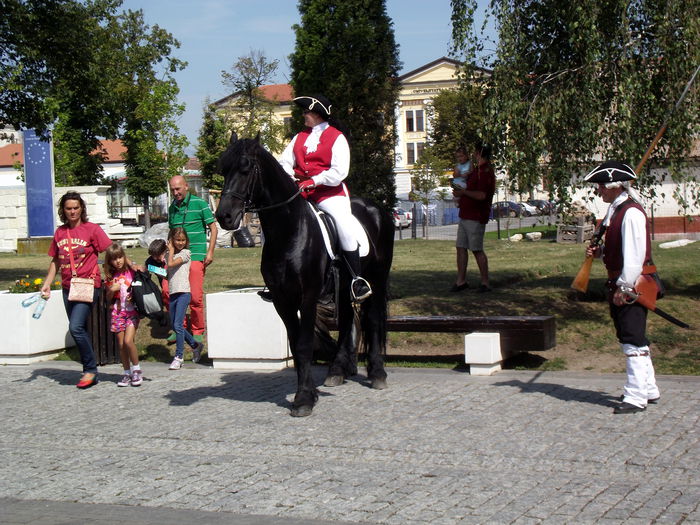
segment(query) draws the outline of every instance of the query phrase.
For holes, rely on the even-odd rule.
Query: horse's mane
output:
[[[224,176],[245,158],[255,158],[259,164],[262,172],[265,173],[273,172],[293,189],[295,187],[291,178],[284,170],[274,156],[263,147],[257,139],[250,139],[246,138],[232,141],[221,156],[218,163],[218,171]]]

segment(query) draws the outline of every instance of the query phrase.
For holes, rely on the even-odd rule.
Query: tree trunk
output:
[[[144,208],[144,224],[146,231],[150,229],[151,225],[150,216],[149,202],[149,198],[145,197],[143,202]]]

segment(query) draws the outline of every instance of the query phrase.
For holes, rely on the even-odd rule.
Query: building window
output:
[[[424,131],[424,110],[406,110],[406,132],[420,132]]]
[[[422,155],[424,148],[425,144],[422,142],[417,142],[415,143],[407,143],[407,164],[412,165],[417,163]]]

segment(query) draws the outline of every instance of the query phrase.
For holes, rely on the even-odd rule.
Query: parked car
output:
[[[412,219],[409,219],[408,213],[404,210],[400,208],[394,208],[392,213],[393,217],[394,225],[397,228],[401,229],[410,226]]]
[[[516,217],[520,216],[523,212],[523,208],[517,203],[512,201],[499,201],[492,204],[491,215],[492,218]]]
[[[548,215],[554,211],[555,209],[554,203],[546,200],[538,199],[529,199],[526,203],[535,207],[539,210],[539,215]]]
[[[523,211],[522,214],[523,216],[527,217],[540,214],[538,208],[526,202],[522,201],[518,203],[521,207]]]

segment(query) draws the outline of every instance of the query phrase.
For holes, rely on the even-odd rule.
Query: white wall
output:
[[[27,238],[27,212],[25,188],[22,186],[13,188],[0,188],[0,252],[12,252],[17,250],[17,238]],[[56,206],[63,194],[69,191],[78,191],[86,203],[89,220],[104,226],[106,231],[113,221],[109,216],[107,205],[107,194],[108,186],[81,186],[79,187],[57,187],[54,191],[54,197]],[[60,225],[62,221],[59,220],[56,207],[55,224]]]

